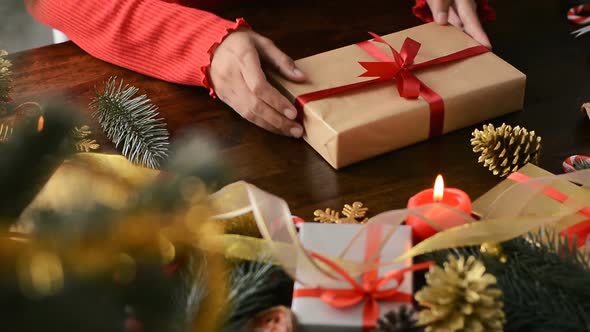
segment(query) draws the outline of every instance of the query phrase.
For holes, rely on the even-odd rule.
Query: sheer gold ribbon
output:
[[[416,215],[436,229],[441,230],[438,234],[420,243],[401,255],[393,253],[381,252],[379,266],[386,266],[405,259],[438,250],[474,245],[478,245],[484,242],[501,242],[515,238],[540,227],[551,227],[558,231],[589,218],[577,212],[590,205],[590,170],[561,175],[535,178],[520,183],[516,183],[499,195],[490,205],[481,221],[476,221],[470,216],[456,209],[440,204],[432,204],[414,209],[404,209],[388,211],[374,217],[352,238],[344,251],[336,257],[327,256],[336,262],[352,275],[358,275],[378,266],[352,260],[349,253],[363,249],[364,240],[377,241],[382,248],[393,233],[408,215]],[[223,235],[215,241],[227,256],[253,260],[270,256],[276,263],[281,265],[289,275],[306,286],[315,287],[327,286],[339,278],[330,268],[311,257],[308,251],[300,244],[288,206],[284,200],[245,182],[237,182],[226,187],[210,196],[211,205],[217,219],[231,218],[246,213],[253,213],[263,238],[259,239],[236,235]],[[564,181],[577,183],[581,186],[570,191],[566,200],[551,207],[539,206],[538,198],[544,195],[543,191]],[[386,226],[381,239],[366,239],[368,228],[376,224]],[[436,217],[444,215],[444,221]]]

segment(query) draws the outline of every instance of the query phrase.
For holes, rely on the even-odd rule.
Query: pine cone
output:
[[[420,332],[424,330],[422,326],[417,326],[416,314],[413,308],[410,306],[402,305],[398,310],[394,310],[389,312],[385,314],[384,318],[378,320],[376,331],[373,332]]]
[[[503,331],[505,316],[501,299],[502,291],[495,287],[497,280],[493,275],[485,273],[485,266],[471,255],[468,259],[449,256],[448,260],[444,265],[444,269],[438,266],[432,267],[426,276],[427,285],[415,295],[416,300],[426,308],[419,312],[418,325],[426,325],[426,332],[435,332],[439,331],[452,332],[462,332]]]
[[[492,124],[483,125],[483,130],[476,129],[472,134],[471,144],[473,147],[473,151],[481,153],[478,162],[481,163],[496,175],[504,177],[530,162],[534,164],[538,163],[541,147],[541,137],[537,136],[534,131],[530,131],[519,126],[513,128],[508,125],[504,124],[496,129]]]

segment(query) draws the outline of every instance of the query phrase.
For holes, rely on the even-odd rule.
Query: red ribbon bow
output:
[[[317,253],[311,251],[310,256],[323,263],[340,276],[349,284],[352,288],[303,288],[295,289],[292,297],[315,297],[335,308],[341,309],[356,306],[364,301],[363,314],[363,331],[371,331],[375,326],[380,314],[379,301],[411,303],[413,298],[412,294],[400,292],[399,288],[403,283],[405,273],[429,268],[434,263],[428,262],[414,265],[398,270],[390,271],[380,278],[376,269],[364,273],[362,277],[362,284],[358,283],[351,275],[336,263]],[[367,230],[368,238],[366,244],[365,261],[374,255],[379,250],[378,241],[381,237],[381,225],[373,225]],[[397,283],[392,287],[381,289],[392,281]],[[375,256],[373,261],[378,262],[379,257]]]
[[[405,39],[399,54],[395,49],[379,36],[373,33],[369,33],[374,37],[374,41],[387,45],[391,51],[393,58],[388,57],[379,49],[371,47],[371,43],[361,44],[363,49],[382,61],[376,62],[359,62],[367,71],[359,76],[364,77],[379,77],[380,79],[387,80],[395,79],[400,96],[407,98],[419,98],[421,82],[412,72],[415,68],[414,61],[419,51],[421,44],[410,38]]]
[[[310,102],[333,96],[377,83],[395,80],[400,96],[411,99],[423,97],[430,107],[430,124],[429,137],[437,136],[443,134],[444,116],[444,103],[442,97],[415,76],[414,71],[424,68],[456,61],[488,52],[487,48],[483,46],[472,47],[441,57],[417,64],[414,61],[422,44],[410,38],[406,38],[399,53],[382,38],[374,33],[370,33],[376,42],[387,45],[392,53],[392,58],[370,41],[366,41],[356,44],[364,51],[376,58],[379,62],[359,62],[367,71],[359,76],[364,77],[375,77],[375,79],[345,85],[304,94],[299,96],[295,100],[295,105],[299,112],[298,120],[302,120],[304,105]]]

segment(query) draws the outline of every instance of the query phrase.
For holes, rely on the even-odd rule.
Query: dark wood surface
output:
[[[295,214],[310,218],[314,209],[329,207],[339,209],[343,204],[358,200],[363,202],[375,213],[405,206],[408,198],[419,190],[431,186],[436,174],[443,173],[449,186],[461,188],[476,198],[500,181],[477,163],[469,144],[470,135],[474,126],[335,171],[304,141],[275,136],[248,123],[219,101],[210,99],[204,89],[174,85],[133,73],[93,58],[70,42],[15,54],[10,57],[14,61],[15,81],[14,97],[17,102],[39,99],[42,95],[61,94],[88,113],[87,105],[94,93],[95,86],[101,86],[112,74],[120,77],[149,95],[160,110],[173,134],[183,128],[192,127],[209,132],[231,170],[231,180],[245,180],[286,199]],[[525,107],[522,112],[490,121],[496,124],[506,123],[522,125],[541,134],[544,142],[541,166],[553,172],[561,172],[561,162],[570,154],[590,154],[590,121],[578,111],[582,102],[590,101],[590,35],[574,40],[568,33],[574,28],[565,19],[566,4],[561,1],[510,0],[496,2],[498,20],[486,26],[497,54],[528,75]],[[411,14],[411,1],[389,0],[341,1],[282,1],[254,1],[241,7],[221,10],[219,14],[228,18],[243,16],[259,32],[271,38],[292,57],[299,58],[364,40],[370,30],[383,35],[420,24]],[[114,151],[93,120],[88,119],[105,151]]]

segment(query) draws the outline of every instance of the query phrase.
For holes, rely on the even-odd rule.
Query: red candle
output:
[[[442,203],[460,210],[471,215],[471,201],[469,197],[464,191],[454,188],[445,188],[442,175],[438,175],[435,182],[434,189],[428,189],[420,192],[410,198],[407,207],[414,208],[433,203]],[[406,223],[411,226],[415,242],[419,242],[439,232],[427,223],[416,216],[411,215],[407,218]],[[453,215],[451,211],[444,209],[434,209],[428,211],[426,217],[441,224],[450,225],[457,224],[456,216]]]

